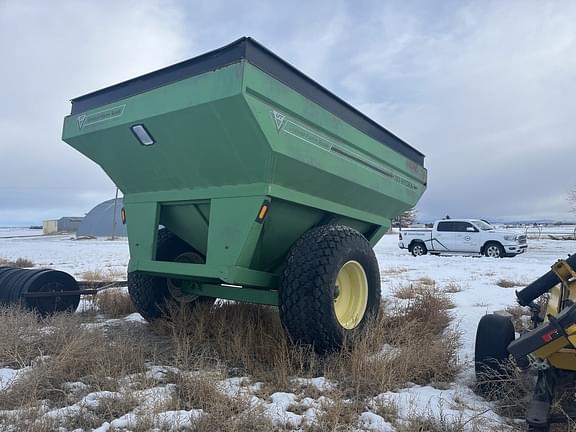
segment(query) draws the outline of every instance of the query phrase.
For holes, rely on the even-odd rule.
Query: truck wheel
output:
[[[416,242],[411,245],[410,252],[411,252],[413,256],[419,256],[426,255],[428,251],[424,243],[420,242]]]
[[[488,397],[497,397],[499,391],[506,381],[508,375],[506,362],[510,357],[507,348],[510,343],[515,339],[515,331],[511,320],[506,317],[494,314],[490,314],[482,317],[478,325],[475,344],[475,364],[476,386],[478,393]]]
[[[361,331],[370,317],[378,313],[380,302],[380,278],[377,260],[371,246],[364,236],[355,230],[345,226],[335,225],[324,225],[308,231],[294,244],[289,252],[284,270],[280,282],[280,318],[292,342],[312,345],[317,352],[324,353],[338,350],[342,345],[346,337],[354,335]]]
[[[484,254],[486,257],[499,258],[503,258],[505,255],[505,251],[501,244],[500,244],[496,242],[491,242],[487,243],[484,249]]]
[[[215,299],[208,297],[202,297],[183,294],[178,281],[168,278],[149,275],[141,272],[130,272],[128,276],[128,290],[132,301],[137,311],[148,321],[152,321],[165,315],[168,306],[172,303],[182,304],[191,307],[199,303],[213,303]],[[163,227],[158,233],[156,259],[162,261],[173,261],[195,263],[204,263],[204,258],[193,250],[189,245]]]

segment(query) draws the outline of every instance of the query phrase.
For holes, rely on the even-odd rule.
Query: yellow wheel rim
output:
[[[336,285],[334,293],[334,308],[337,320],[341,326],[347,329],[353,329],[359,324],[364,316],[366,310],[368,299],[368,284],[365,272],[361,264],[356,261],[352,260],[345,263],[340,270],[336,279]]]

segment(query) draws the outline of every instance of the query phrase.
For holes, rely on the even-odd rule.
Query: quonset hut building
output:
[[[121,210],[123,207],[123,198],[118,198],[117,200],[113,199],[102,202],[92,209],[84,218],[77,231],[77,236],[110,237],[114,236],[127,237],[127,227],[122,223],[121,216]],[[116,212],[113,211],[116,206]]]

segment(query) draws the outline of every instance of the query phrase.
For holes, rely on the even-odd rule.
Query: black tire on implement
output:
[[[80,290],[77,281],[69,274],[61,271],[53,270],[39,270],[33,275],[24,279],[22,285],[17,294],[22,300],[22,304],[28,308],[37,312],[44,317],[54,313],[65,312],[72,313],[76,311],[80,302],[80,294],[60,296],[57,295],[58,292],[76,292]],[[38,297],[22,298],[23,294],[31,294],[38,292],[50,292],[56,295],[47,297]]]
[[[370,317],[377,314],[380,306],[380,278],[377,259],[369,243],[361,233],[346,226],[334,225],[324,225],[308,231],[294,244],[289,252],[281,278],[279,295],[280,299],[280,317],[284,327],[293,342],[310,345],[320,354],[340,349],[345,338],[361,331]],[[337,276],[342,267],[351,260],[360,264],[365,274],[368,288],[366,309],[358,324],[353,329],[344,328],[337,319],[334,305]]]
[[[497,397],[500,390],[509,376],[508,369],[512,363],[509,362],[510,356],[507,349],[508,345],[515,339],[515,334],[514,327],[510,318],[494,314],[490,314],[482,317],[478,325],[475,344],[475,362],[476,386],[478,393],[491,398]]]
[[[148,275],[140,272],[130,272],[128,275],[128,290],[132,301],[137,311],[148,321],[153,321],[164,316],[170,304],[179,304],[183,307],[193,307],[199,303],[213,303],[215,299],[208,297],[199,297],[192,302],[180,303],[171,295],[168,284],[168,278]],[[156,259],[160,261],[173,261],[179,256],[185,253],[194,253],[193,249],[184,241],[164,228],[158,231]],[[197,263],[204,263],[204,258],[200,255],[196,253],[196,257]]]
[[[77,308],[80,301],[80,294],[59,296],[58,292],[75,292],[79,290],[76,280],[70,275],[60,271],[48,269],[28,269],[13,268],[9,269],[0,269],[0,303],[19,305],[28,309],[33,310],[43,317],[53,313],[64,312],[74,312]],[[53,293],[53,296],[43,297],[26,297],[25,294],[33,294],[36,293]]]

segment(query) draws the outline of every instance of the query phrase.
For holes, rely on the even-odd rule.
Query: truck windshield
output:
[[[485,222],[480,220],[473,220],[470,222],[474,223],[474,225],[481,230],[485,231],[490,230],[494,230],[494,227],[488,223]]]

